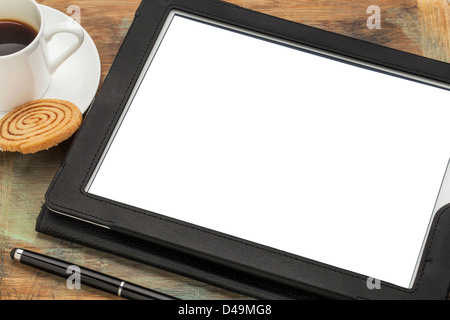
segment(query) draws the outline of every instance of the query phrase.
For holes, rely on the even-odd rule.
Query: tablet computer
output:
[[[323,32],[318,44],[307,39],[311,30],[302,26],[295,38],[284,31],[286,27],[298,25],[239,8],[211,1],[179,2],[150,1],[147,9],[153,20],[145,30],[135,21],[113,66],[98,100],[87,117],[70,153],[47,194],[47,206],[52,211],[181,251],[203,259],[326,296],[362,298],[391,297],[396,298],[436,296],[428,288],[424,294],[417,287],[424,279],[424,266],[431,239],[450,199],[450,177],[446,175],[450,154],[448,130],[450,83],[447,64]],[[442,297],[449,284],[448,273],[432,275],[446,282],[438,289]],[[342,38],[348,52],[332,46]],[[374,290],[374,282],[384,289]]]

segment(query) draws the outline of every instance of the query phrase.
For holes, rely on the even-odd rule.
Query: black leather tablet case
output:
[[[269,281],[217,264],[153,243],[118,233],[90,224],[85,223],[74,219],[53,213],[44,206],[37,220],[36,228],[39,232],[123,257],[160,268],[194,279],[255,298],[276,300],[283,299],[314,300],[322,298],[310,293]]]
[[[176,9],[336,54],[446,84],[450,84],[450,65],[440,62],[309,27],[244,9],[231,4],[212,0],[148,0],[143,2],[136,13],[136,17],[97,98],[76,137],[66,158],[57,173],[46,195],[46,200],[36,225],[37,231],[153,265],[257,298],[266,299],[313,299],[317,297],[359,299],[447,299],[450,286],[450,221],[449,206],[442,208],[435,216],[413,288],[405,289],[382,281],[380,290],[370,290],[367,285],[368,277],[344,270],[178,221],[136,208],[88,194],[84,190],[116,125],[165,19],[171,10]],[[108,227],[108,229],[87,223],[81,220]]]

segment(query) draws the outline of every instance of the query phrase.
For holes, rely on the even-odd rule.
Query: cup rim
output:
[[[41,7],[35,0],[25,0],[28,1],[37,10],[40,20],[40,24],[38,32],[36,36],[32,42],[29,45],[22,49],[14,53],[8,55],[0,56],[0,61],[15,57],[29,50],[31,50],[30,48],[34,47],[37,42],[39,42],[43,32],[44,26],[44,19]]]

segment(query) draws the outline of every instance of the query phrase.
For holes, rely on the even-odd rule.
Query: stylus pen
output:
[[[110,293],[126,299],[135,300],[178,300],[177,298],[131,283],[98,272],[47,256],[26,250],[16,248],[10,251],[11,258],[23,264],[48,272],[67,279],[71,276],[75,281],[79,275],[80,285],[84,285],[98,289],[102,291]],[[78,275],[73,273],[78,273]]]

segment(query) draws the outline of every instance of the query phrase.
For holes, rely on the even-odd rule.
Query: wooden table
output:
[[[67,289],[65,282],[61,279],[13,262],[8,255],[12,247],[22,247],[76,263],[121,278],[185,299],[249,299],[247,297],[148,266],[37,233],[33,228],[47,188],[70,145],[70,140],[50,150],[31,155],[0,152],[0,299],[120,299],[84,286],[81,291]],[[375,1],[329,0],[228,0],[238,5],[251,9],[349,36],[450,63],[450,1],[446,0],[379,0]],[[127,32],[140,1],[134,0],[38,0],[38,2],[66,13],[69,6],[74,5],[81,9],[81,24],[91,36],[98,47],[102,64],[102,82]],[[381,8],[381,29],[368,29],[366,22],[370,15],[366,11],[371,4]]]

